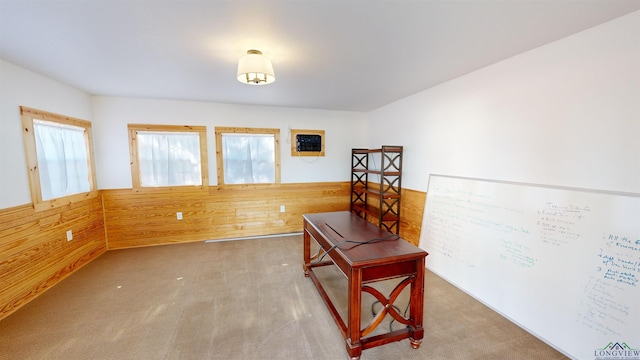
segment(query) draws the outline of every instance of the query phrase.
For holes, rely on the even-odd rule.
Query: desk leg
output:
[[[361,337],[361,311],[362,289],[362,274],[360,269],[352,269],[348,277],[348,317],[346,347],[348,354],[352,360],[359,360],[362,352],[362,345],[360,341]]]
[[[411,285],[410,306],[410,316],[413,320],[411,327],[412,334],[410,338],[410,343],[412,348],[417,349],[420,347],[424,334],[423,323],[424,289],[424,283],[425,261],[423,257],[422,259],[418,261],[415,282]]]
[[[303,266],[305,277],[309,277],[309,269],[311,261],[310,256],[310,240],[311,236],[310,235],[306,230],[306,221],[305,221],[303,233],[303,262],[304,260]]]

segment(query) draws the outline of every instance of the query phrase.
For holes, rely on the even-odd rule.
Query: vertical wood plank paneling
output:
[[[100,196],[49,210],[35,212],[31,205],[27,205],[0,210],[0,319],[5,317],[69,275],[80,267],[103,253],[107,249],[104,233],[104,220]],[[73,230],[73,240],[68,242],[66,238],[66,230]]]

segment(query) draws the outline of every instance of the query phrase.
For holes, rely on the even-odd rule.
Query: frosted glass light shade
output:
[[[249,50],[246,55],[243,55],[239,60],[237,74],[237,79],[243,83],[253,85],[260,85],[269,84],[275,81],[275,75],[271,61],[258,50]]]

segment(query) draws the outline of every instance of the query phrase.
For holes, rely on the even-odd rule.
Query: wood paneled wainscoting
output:
[[[402,190],[402,194],[400,218],[400,230],[399,235],[404,239],[418,247],[419,243],[424,207],[426,199],[426,193],[420,191],[404,188]]]
[[[401,190],[399,235],[404,239],[418,247],[421,228],[423,217],[423,212],[427,193],[419,191],[405,188]],[[367,205],[376,208],[380,208],[379,200],[374,196],[367,197]],[[378,218],[374,216],[367,216],[368,221],[378,226]],[[370,189],[379,190],[378,184],[369,184]]]
[[[0,210],[0,320],[31,300],[107,250],[184,242],[257,236],[298,232],[302,231],[302,214],[311,213],[349,210],[350,182],[332,182],[267,185],[225,186],[211,186],[205,189],[178,189],[162,191],[135,192],[131,189],[101,190],[98,196],[49,210],[35,212],[31,204]],[[400,234],[407,241],[418,245],[426,193],[403,188]],[[73,240],[67,241],[66,230],[72,230]],[[182,220],[177,219],[176,212],[182,212]]]
[[[109,249],[116,249],[195,241],[236,238],[297,232],[302,231],[302,214],[349,210],[350,182],[331,182],[327,183],[307,183],[264,185],[211,186],[207,189],[191,188],[179,188],[162,191],[135,192],[131,189],[103,190],[107,243]],[[418,244],[425,197],[424,192],[404,190],[402,206],[401,236],[414,244]],[[182,213],[182,221],[177,218],[178,212]],[[279,211],[284,205],[284,212]]]
[[[195,188],[179,188],[162,191],[145,191],[135,192],[131,189],[103,190],[107,243],[109,249],[116,249],[183,242],[246,237],[297,232],[302,231],[302,214],[308,213],[349,210],[350,182],[328,182],[326,183],[307,183],[258,185],[211,186],[205,189]],[[182,220],[177,219],[177,212],[182,212]],[[280,212],[283,205],[285,212]]]
[[[36,212],[31,204],[0,210],[0,319],[4,318],[69,275],[82,266],[100,255],[106,250],[104,231],[104,221],[100,195],[56,208]],[[72,241],[67,241],[67,230],[72,230]]]

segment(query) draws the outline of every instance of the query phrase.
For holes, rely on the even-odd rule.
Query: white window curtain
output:
[[[222,145],[224,168],[224,180],[225,184],[270,183],[275,183],[275,136],[272,134],[222,134]]]
[[[200,146],[200,138],[198,133],[138,131],[136,136],[138,145],[138,156],[141,187],[182,186],[190,185],[197,186],[202,185]]]
[[[84,134],[85,128],[34,119],[33,125],[39,171],[42,200],[47,200],[90,191],[88,160],[87,149]]]

